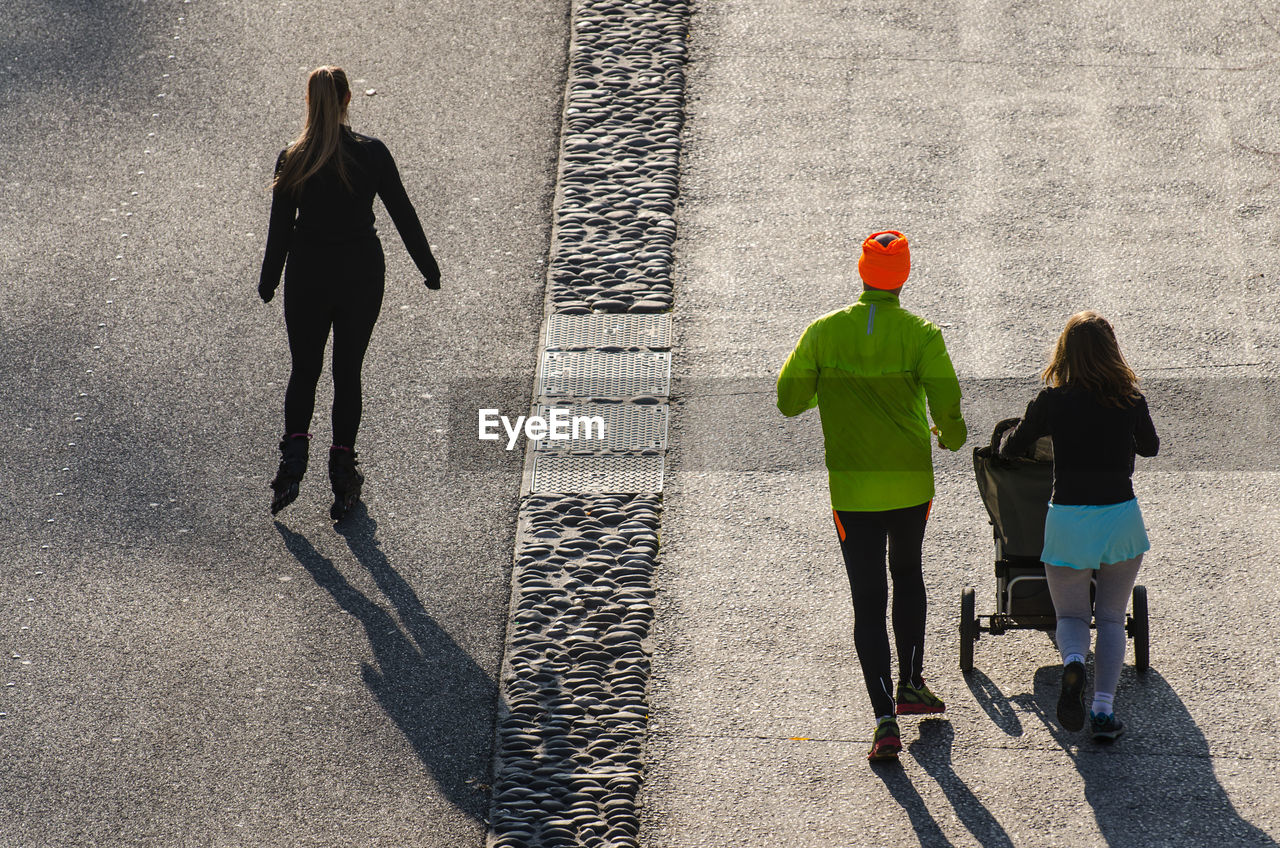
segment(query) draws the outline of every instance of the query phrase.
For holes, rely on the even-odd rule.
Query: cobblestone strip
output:
[[[493,848],[541,848],[545,846],[636,846],[639,824],[636,801],[643,776],[643,747],[647,724],[654,567],[659,543],[662,450],[633,450],[635,460],[658,465],[656,474],[631,477],[658,481],[652,488],[618,486],[627,494],[529,493],[522,502],[512,581],[511,615],[502,673],[488,844]],[[555,228],[546,299],[548,321],[575,315],[666,312],[672,305],[671,276],[684,89],[688,3],[683,0],[579,0],[574,3]],[[614,398],[621,404],[665,404],[666,397]],[[613,462],[629,455],[615,451],[584,458]],[[574,392],[550,402],[563,405],[584,400]],[[642,343],[625,345],[628,349],[665,347]],[[640,409],[624,416],[641,421]],[[665,407],[660,428],[665,441]]]
[[[559,207],[556,216],[556,245],[549,273],[548,298],[554,311],[567,315],[594,312],[663,312],[672,306],[671,278],[684,91],[688,5],[684,0],[583,0],[574,6],[569,82],[562,141]]]
[[[490,845],[497,846],[637,846],[638,818],[635,803],[643,772],[642,749],[646,727],[653,589],[651,583],[657,550],[660,501],[657,495],[531,495],[522,507],[522,531],[515,564],[515,594],[502,689],[506,701],[499,719]]]

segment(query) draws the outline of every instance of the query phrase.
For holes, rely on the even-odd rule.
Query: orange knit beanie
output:
[[[905,236],[895,231],[881,231],[868,236],[862,246],[862,251],[858,264],[859,273],[864,283],[872,288],[884,290],[897,289],[906,282],[910,269],[910,256],[908,242]],[[881,244],[876,238],[886,234],[897,236],[887,245]]]

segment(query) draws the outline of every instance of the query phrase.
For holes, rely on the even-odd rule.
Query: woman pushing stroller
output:
[[[1041,375],[1047,386],[1028,406],[1023,418],[1000,451],[1006,457],[1025,455],[1040,436],[1051,436],[1054,453],[1053,491],[1046,518],[1042,559],[1057,618],[1056,639],[1064,664],[1056,716],[1065,729],[1078,732],[1084,725],[1085,657],[1090,647],[1090,618],[1096,621],[1094,697],[1088,714],[1094,739],[1111,742],[1124,731],[1124,723],[1115,715],[1114,696],[1126,650],[1125,611],[1143,556],[1151,548],[1131,482],[1135,453],[1150,458],[1158,453],[1159,439],[1135,375],[1122,354],[1110,323],[1093,311],[1072,315],[1058,340],[1052,359]],[[1096,592],[1091,610],[1090,585],[1096,580]]]

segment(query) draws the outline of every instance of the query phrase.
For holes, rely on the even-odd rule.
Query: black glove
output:
[[[275,286],[268,285],[266,282],[261,282],[258,287],[258,293],[264,303],[270,303],[274,296],[275,290]]]

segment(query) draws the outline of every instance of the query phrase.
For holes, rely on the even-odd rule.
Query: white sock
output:
[[[1073,662],[1079,662],[1083,665],[1085,661],[1085,657],[1077,653],[1073,653],[1064,658],[1063,665],[1068,665]]]
[[[1109,715],[1114,713],[1114,693],[1107,693],[1095,692],[1091,708],[1091,712],[1098,715]]]
[[[887,715],[885,716],[881,716],[877,718],[877,726],[878,726],[886,722],[896,722],[895,716],[891,715]]]

